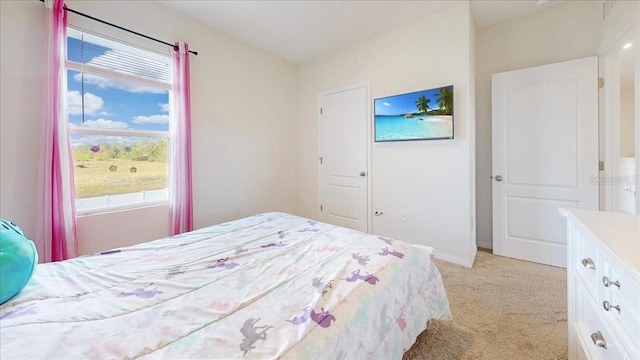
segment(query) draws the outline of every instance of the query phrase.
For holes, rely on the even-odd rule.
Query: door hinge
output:
[[[603,88],[604,86],[604,78],[600,77],[598,79],[598,88]]]
[[[321,106],[320,111],[320,115],[324,114],[323,113],[323,109]]]
[[[320,164],[322,165],[323,163],[323,157],[319,157]]]
[[[323,211],[323,207],[324,206],[320,205],[320,211]]]
[[[598,163],[599,171],[603,171],[605,170],[604,165],[604,161],[599,161]]]

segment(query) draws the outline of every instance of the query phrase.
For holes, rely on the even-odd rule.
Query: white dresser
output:
[[[618,360],[627,359],[640,360],[640,216],[625,214],[573,209],[561,209],[560,211],[567,221],[567,264],[569,359],[609,359]]]

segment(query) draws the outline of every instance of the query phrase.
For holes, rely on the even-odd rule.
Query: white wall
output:
[[[620,153],[621,157],[635,157],[635,127],[634,123],[635,119],[634,104],[634,93],[633,88],[620,92]]]
[[[478,29],[477,35],[476,96],[476,161],[477,241],[479,247],[492,248],[492,197],[491,124],[491,75],[495,73],[553,63],[597,55],[602,29],[602,1],[569,1],[510,21]]]
[[[417,21],[412,21],[399,28],[383,33],[330,55],[300,66],[299,75],[299,189],[299,212],[306,217],[318,218],[318,138],[317,99],[320,92],[370,80],[372,98],[376,98],[454,84],[455,140],[373,143],[371,154],[372,209],[384,209],[385,216],[373,217],[372,232],[412,243],[434,246],[437,257],[469,266],[474,262],[475,246],[471,224],[474,183],[472,171],[473,138],[472,59],[473,35],[469,3],[462,3]],[[407,211],[408,222],[401,222],[399,211]]]
[[[0,217],[8,219],[20,226],[27,236],[32,238],[35,233],[36,204],[40,133],[42,112],[40,105],[44,100],[42,89],[44,78],[42,70],[45,55],[44,38],[45,21],[42,3],[35,1],[13,2],[0,0],[0,189]]]
[[[191,72],[194,210],[194,222],[196,228],[260,212],[276,210],[294,212],[297,193],[296,165],[297,161],[297,67],[292,64],[232,38],[153,1],[67,1],[68,7],[169,42],[184,40],[200,55],[190,57]],[[0,148],[0,216],[15,221],[32,239],[35,232],[35,218],[40,129],[42,96],[44,43],[44,5],[37,1],[4,1],[0,2],[1,65],[0,112],[1,143]],[[161,234],[168,234],[168,208],[146,210],[78,218],[78,232],[82,253],[101,250],[156,238]],[[164,47],[69,14],[69,23],[152,49],[166,51]]]

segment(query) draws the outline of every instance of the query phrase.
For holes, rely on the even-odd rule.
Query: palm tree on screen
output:
[[[451,90],[451,87],[442,87],[441,89],[440,87],[438,94],[436,94],[437,98],[436,101],[440,108],[445,110],[447,113],[451,113],[453,102],[453,94]]]
[[[430,109],[429,106],[429,102],[432,100],[426,97],[427,96],[421,95],[415,103],[417,107],[417,108],[421,113],[425,113]]]

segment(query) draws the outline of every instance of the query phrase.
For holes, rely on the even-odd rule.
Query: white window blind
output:
[[[68,28],[67,58],[70,63],[75,63],[76,70],[88,71],[92,67],[122,74],[124,79],[142,78],[155,83],[170,85],[170,58],[165,55],[160,55],[101,37],[86,33],[76,29]]]

